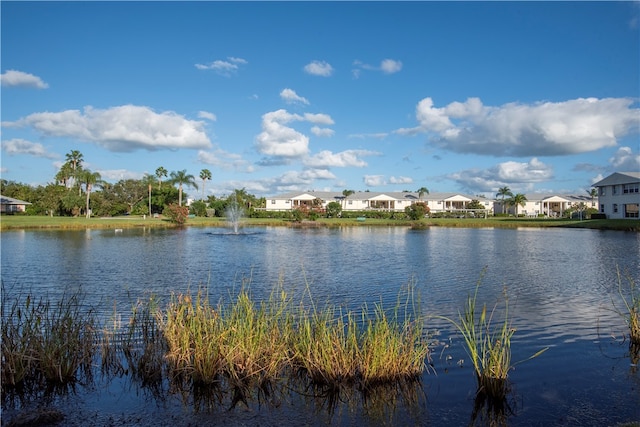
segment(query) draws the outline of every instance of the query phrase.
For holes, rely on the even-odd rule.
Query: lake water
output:
[[[640,374],[630,358],[624,320],[613,308],[620,307],[617,268],[640,285],[640,233],[571,229],[477,229],[433,227],[425,230],[363,226],[347,228],[243,228],[238,235],[225,228],[143,229],[67,231],[13,231],[1,233],[2,284],[7,295],[43,294],[53,298],[80,289],[86,294],[86,301],[108,317],[116,304],[125,313],[137,299],[157,295],[167,301],[171,294],[206,287],[213,300],[232,296],[243,286],[249,286],[255,299],[266,298],[278,282],[295,298],[302,298],[308,288],[315,301],[328,301],[353,309],[378,302],[393,307],[401,287],[414,284],[423,315],[456,316],[482,276],[478,300],[492,307],[507,290],[513,324],[517,330],[512,343],[513,361],[523,360],[546,346],[550,349],[539,357],[519,365],[509,374],[513,387],[511,397],[513,413],[508,419],[508,425],[607,425],[640,420]],[[381,409],[369,401],[358,401],[358,396],[344,397],[333,410],[294,392],[275,405],[256,403],[248,408],[197,410],[182,404],[178,395],[159,401],[126,381],[113,381],[84,391],[57,403],[73,410],[65,422],[69,425],[201,425],[468,425],[473,409],[475,379],[460,336],[446,323],[432,319],[426,326],[440,334],[432,355],[434,371],[424,375],[415,392],[416,400],[395,398],[393,393],[382,397]]]

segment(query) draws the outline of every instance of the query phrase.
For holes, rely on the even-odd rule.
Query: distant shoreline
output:
[[[260,218],[243,218],[240,223],[242,227],[278,226],[289,227],[351,227],[374,226],[393,226],[410,227],[416,229],[426,229],[432,227],[479,228],[483,227],[498,228],[547,228],[552,227],[631,231],[640,232],[640,219],[597,219],[591,220],[499,217],[497,218],[463,218],[459,219],[445,218],[428,218],[418,221],[368,218],[364,221],[350,218],[341,218],[333,219],[321,218],[315,221],[296,222],[292,220]],[[12,215],[1,215],[0,220],[0,231],[27,230],[66,230],[144,228],[173,228],[178,226],[164,219],[147,217],[132,216],[109,218],[85,218]],[[198,217],[187,219],[186,227],[228,227],[226,218],[203,218]]]

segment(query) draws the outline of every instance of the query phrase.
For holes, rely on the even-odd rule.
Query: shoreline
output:
[[[366,226],[409,227],[415,229],[427,229],[432,227],[479,228],[550,228],[557,227],[640,232],[640,219],[587,219],[583,220],[569,219],[493,217],[479,219],[465,218],[456,219],[450,218],[427,218],[418,221],[368,218],[364,221],[353,218],[337,219],[320,218],[315,221],[306,220],[299,222],[283,219],[261,218],[243,218],[240,223],[241,227],[258,227],[269,226],[292,227],[359,227]],[[110,218],[106,217],[92,218],[54,217],[11,215],[1,215],[0,220],[0,232],[24,230],[72,230],[95,229],[153,228],[175,228],[179,226],[161,218],[146,218],[134,216]],[[188,219],[184,227],[230,227],[226,218],[205,218],[197,217]]]

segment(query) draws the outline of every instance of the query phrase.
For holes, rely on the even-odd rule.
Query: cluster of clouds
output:
[[[2,126],[7,128],[28,127],[35,129],[43,135],[51,137],[65,137],[95,143],[111,151],[122,152],[130,152],[141,148],[149,150],[185,148],[190,149],[211,148],[211,143],[205,131],[204,121],[190,120],[172,111],[157,113],[147,106],[124,105],[105,109],[98,109],[88,106],[81,110],[67,110],[59,112],[44,112],[31,114],[14,122],[2,122]]]
[[[618,139],[632,132],[638,132],[640,110],[632,107],[634,100],[626,98],[581,98],[560,102],[543,102],[532,104],[509,103],[498,107],[485,106],[479,98],[470,98],[463,102],[453,102],[442,108],[435,107],[432,99],[428,97],[420,101],[416,108],[417,127],[399,129],[394,132],[402,135],[429,134],[431,144],[439,148],[460,153],[471,153],[484,155],[524,157],[531,156],[558,156],[590,152],[617,145]]]
[[[415,111],[416,127],[400,128],[368,137],[384,138],[390,134],[405,136],[426,135],[427,145],[444,151],[500,157],[531,158],[527,161],[507,161],[482,169],[468,169],[449,174],[444,178],[472,191],[487,191],[507,185],[529,187],[554,179],[553,168],[538,158],[586,153],[614,147],[619,148],[608,161],[608,166],[576,165],[573,170],[588,170],[598,174],[594,180],[601,178],[605,168],[624,171],[640,170],[640,154],[630,147],[617,147],[621,138],[640,130],[640,110],[636,106],[637,101],[629,98],[580,98],[560,102],[510,103],[498,106],[486,106],[478,97],[437,107],[431,97],[418,101]],[[364,168],[368,166],[366,158],[383,154],[374,150],[349,149],[339,152],[324,150],[312,153],[309,134],[319,138],[329,138],[335,135],[333,117],[323,113],[292,113],[284,109],[267,112],[261,116],[261,132],[255,136],[253,149],[264,157],[253,165],[240,155],[227,152],[213,145],[207,135],[207,122],[217,122],[216,114],[200,110],[195,121],[173,111],[156,112],[148,106],[122,105],[104,109],[86,107],[82,110],[34,113],[12,122],[2,122],[2,126],[8,128],[28,127],[47,137],[63,137],[94,143],[114,152],[129,152],[137,150],[184,149],[197,149],[197,161],[220,169],[252,172],[259,166],[298,164],[304,169],[291,171],[253,186],[257,192],[263,185],[279,191],[309,187],[317,180],[338,180],[331,168]],[[14,138],[2,142],[2,149],[9,155],[24,154],[52,159],[60,158],[40,143]],[[2,86],[9,86],[45,89],[49,86],[40,77],[20,71],[10,70],[0,75]],[[211,70],[228,78],[249,62],[235,56],[205,64],[195,64],[196,69]],[[354,60],[352,74],[357,79],[364,70],[392,74],[402,71],[402,62],[385,58],[378,66]],[[369,187],[413,184],[413,178],[404,176],[371,175],[363,175],[363,183]],[[284,88],[279,95],[284,104],[307,108],[311,101],[290,88]],[[329,78],[336,70],[326,61],[313,61],[304,66],[305,73]]]

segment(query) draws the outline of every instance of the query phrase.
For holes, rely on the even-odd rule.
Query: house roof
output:
[[[5,205],[31,205],[31,203],[17,199],[6,196],[4,196],[0,195],[0,204]]]
[[[592,185],[595,187],[601,187],[611,185],[615,185],[632,183],[636,183],[640,182],[640,172],[617,172],[612,174],[600,181]]]

